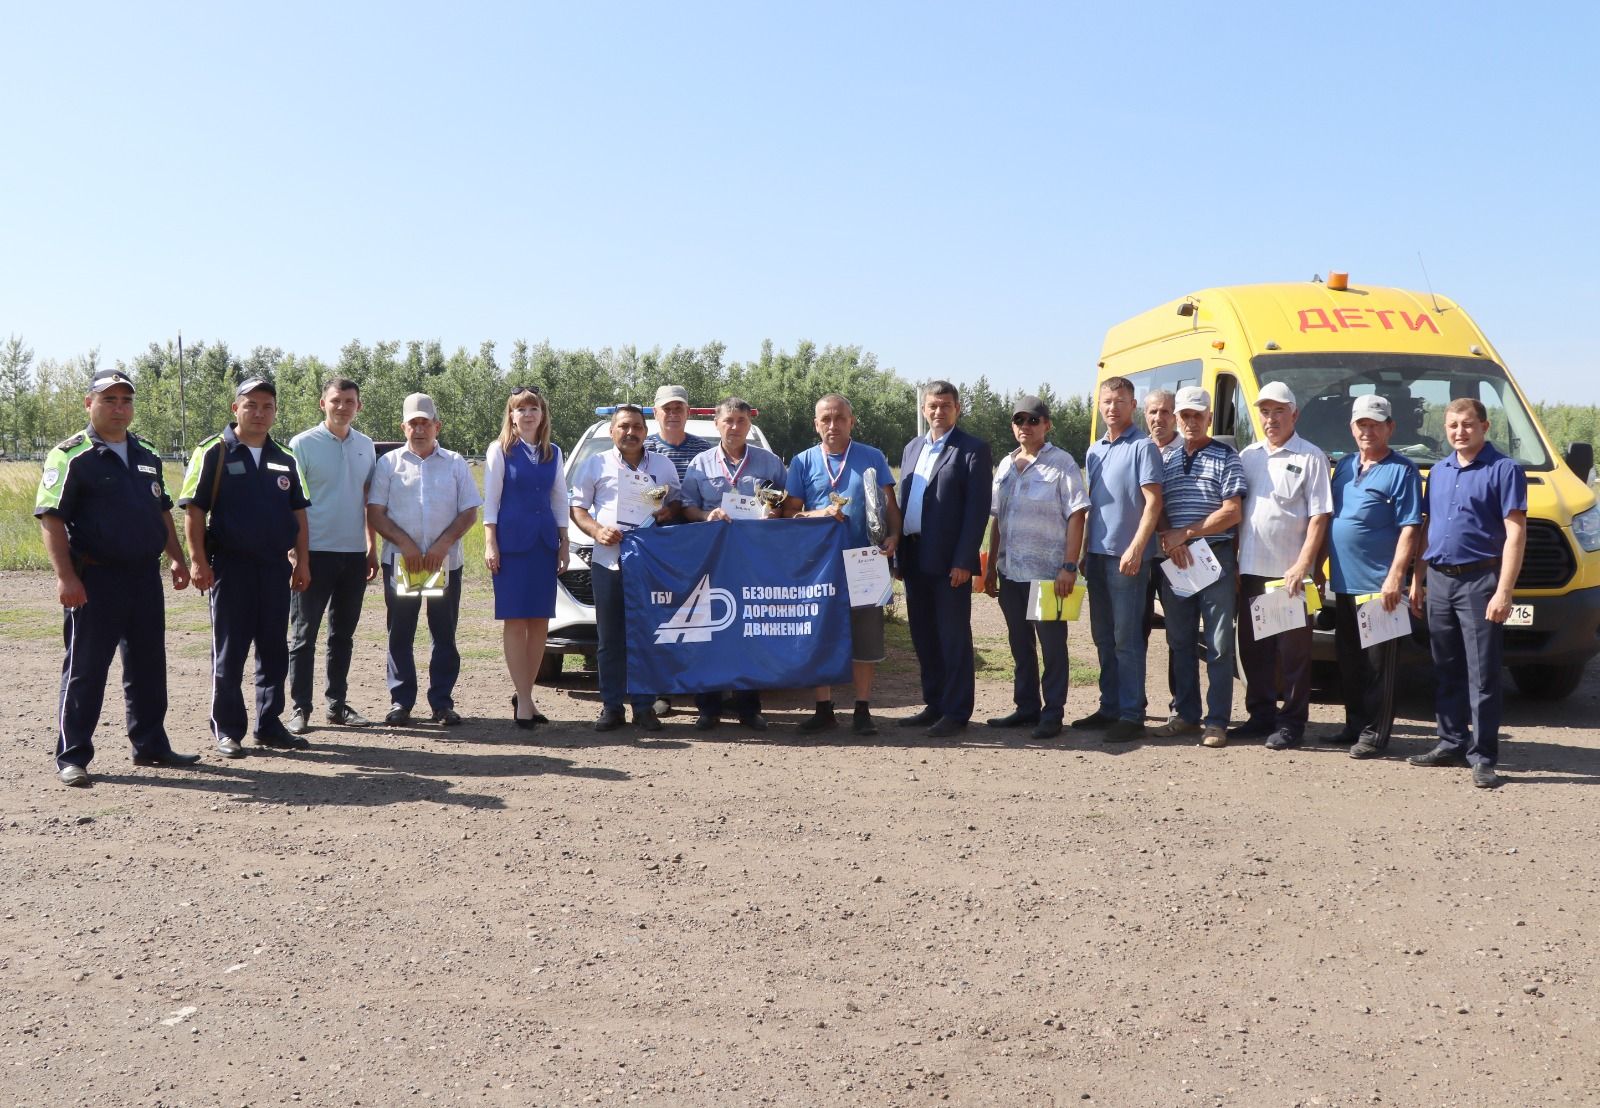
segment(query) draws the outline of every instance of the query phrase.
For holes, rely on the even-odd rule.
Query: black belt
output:
[[[1457,576],[1474,571],[1498,567],[1501,563],[1502,558],[1496,557],[1475,562],[1451,566],[1446,566],[1436,562],[1429,563],[1434,570],[1448,576]]]

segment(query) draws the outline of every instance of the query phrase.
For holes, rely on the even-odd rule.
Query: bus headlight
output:
[[[1574,516],[1572,523],[1572,530],[1579,545],[1586,552],[1593,552],[1600,548],[1600,504]]]

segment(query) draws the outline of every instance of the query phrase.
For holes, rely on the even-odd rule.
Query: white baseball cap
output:
[[[1366,394],[1356,398],[1353,405],[1351,419],[1352,423],[1361,419],[1369,419],[1386,422],[1392,419],[1391,407],[1387,398],[1376,394]]]
[[[1178,390],[1175,398],[1174,407],[1174,412],[1191,411],[1209,411],[1211,407],[1211,398],[1209,394],[1204,388],[1197,386],[1190,386]]]
[[[1271,382],[1262,387],[1254,404],[1259,405],[1264,402],[1272,402],[1286,404],[1293,408],[1297,408],[1297,403],[1293,393],[1283,382]]]
[[[429,395],[420,392],[407,395],[403,404],[403,423],[408,423],[415,418],[424,417],[437,422],[437,415],[435,403]]]

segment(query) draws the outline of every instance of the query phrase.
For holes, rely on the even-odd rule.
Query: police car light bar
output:
[[[715,416],[717,409],[713,407],[709,408],[704,407],[696,408],[692,407],[688,409],[688,414],[692,416]],[[593,413],[599,416],[609,416],[615,413],[619,406],[596,406]],[[649,406],[641,406],[640,409],[645,416],[649,417],[655,414],[654,408]],[[750,413],[752,420],[759,415],[759,409],[752,408]]]

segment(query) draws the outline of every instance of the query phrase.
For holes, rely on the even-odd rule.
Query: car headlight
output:
[[[1576,515],[1572,521],[1572,530],[1579,545],[1586,552],[1593,552],[1600,548],[1600,504]]]

